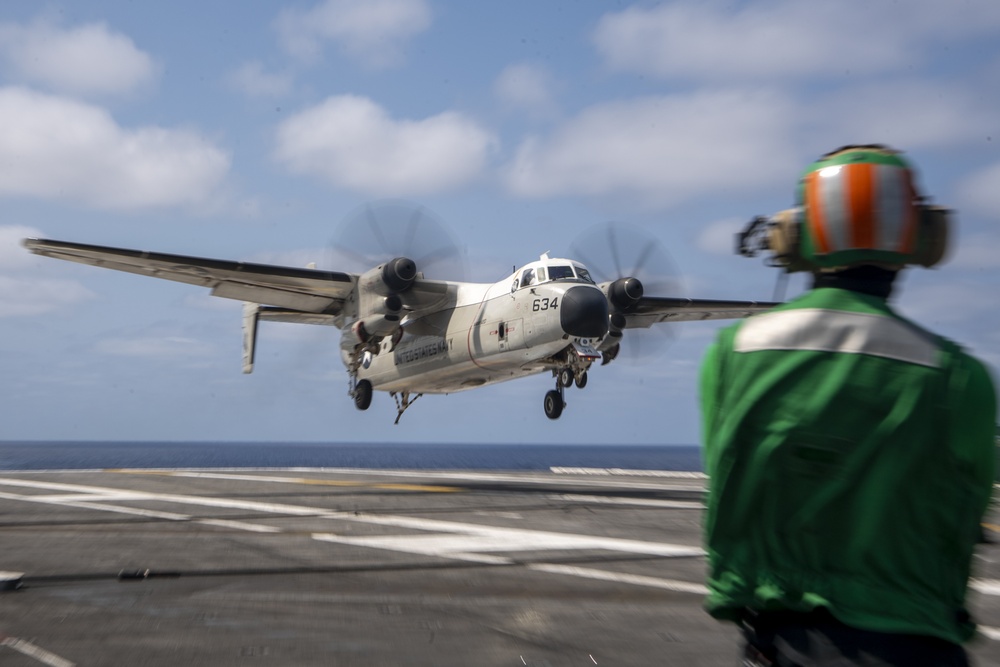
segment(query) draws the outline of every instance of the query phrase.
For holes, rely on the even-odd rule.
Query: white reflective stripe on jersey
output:
[[[741,325],[734,342],[735,352],[748,352],[770,350],[800,350],[872,355],[932,367],[940,367],[939,346],[933,337],[912,326],[888,316],[814,308],[776,311],[750,317]]]

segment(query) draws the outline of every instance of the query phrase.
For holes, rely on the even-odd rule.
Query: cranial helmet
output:
[[[775,216],[771,236],[771,248],[776,251],[776,260],[789,271],[830,271],[863,265],[874,265],[896,270],[911,263],[929,267],[938,263],[944,255],[947,244],[949,211],[925,205],[915,189],[913,170],[899,153],[881,145],[844,146],[820,158],[804,171],[797,192],[797,208]]]

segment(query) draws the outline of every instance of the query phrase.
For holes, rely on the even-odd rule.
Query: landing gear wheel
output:
[[[554,420],[559,418],[563,410],[564,406],[563,398],[559,391],[555,390],[551,390],[546,393],[544,400],[544,409],[546,416],[550,419]]]
[[[574,374],[572,368],[564,368],[559,371],[558,378],[559,385],[567,388],[573,385],[574,378]]]
[[[357,383],[353,393],[353,398],[357,409],[364,411],[370,407],[373,391],[370,381],[366,380],[362,380]]]
[[[586,371],[585,371],[576,376],[575,381],[576,387],[580,389],[586,387],[588,379],[588,375]]]

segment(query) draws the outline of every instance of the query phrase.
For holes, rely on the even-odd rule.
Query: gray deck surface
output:
[[[0,570],[23,574],[21,590],[0,593],[0,663],[3,667],[90,665],[737,665],[736,629],[713,621],[701,609],[704,559],[700,551],[701,479],[623,475],[330,470],[0,472]],[[969,647],[977,665],[1000,665],[1000,547],[986,543],[978,551],[972,607],[984,633]]]

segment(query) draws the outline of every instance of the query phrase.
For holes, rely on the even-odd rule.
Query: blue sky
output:
[[[907,271],[895,302],[903,314],[962,343],[996,369],[1000,361],[1000,4],[990,0],[806,3],[787,0],[748,2],[460,2],[456,0],[328,0],[324,2],[125,2],[49,3],[9,0],[0,14],[0,439],[274,440],[372,442],[697,443],[697,368],[719,323],[673,325],[674,343],[657,357],[595,369],[585,390],[570,389],[562,419],[546,420],[540,402],[552,379],[543,375],[453,396],[424,396],[395,427],[391,398],[379,393],[366,414],[354,409],[337,351],[338,332],[326,328],[263,323],[254,375],[240,374],[240,305],[188,286],[30,256],[18,244],[20,237],[36,236],[229,259],[328,266],[337,225],[366,201],[399,197],[428,207],[447,223],[466,254],[471,278],[491,282],[547,250],[559,256],[589,227],[611,220],[632,223],[656,235],[670,250],[687,297],[769,299],[776,272],[731,254],[732,235],[749,217],[790,207],[800,170],[818,155],[845,143],[883,142],[904,150],[918,168],[925,193],[959,211],[954,253],[941,269]],[[803,290],[802,278],[791,279],[788,296]]]

